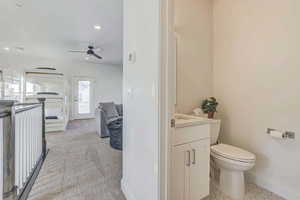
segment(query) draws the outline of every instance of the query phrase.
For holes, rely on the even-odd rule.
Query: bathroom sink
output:
[[[210,123],[208,119],[200,117],[190,115],[180,114],[176,114],[174,115],[175,123],[175,128],[181,128],[189,126],[194,126],[208,124]]]
[[[208,119],[200,117],[190,115],[180,114],[176,114],[174,115],[175,123],[175,129],[174,134],[172,138],[172,144],[175,145],[185,144],[199,140],[205,139],[209,139],[210,137],[209,131],[210,123]]]

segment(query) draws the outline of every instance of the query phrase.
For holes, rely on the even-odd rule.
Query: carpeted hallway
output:
[[[47,133],[47,141],[50,151],[39,175],[29,197],[29,200],[125,200],[120,188],[120,183],[122,171],[122,155],[120,151],[115,150],[110,147],[108,139],[102,139],[96,135],[94,120],[79,120],[70,122],[67,132]]]

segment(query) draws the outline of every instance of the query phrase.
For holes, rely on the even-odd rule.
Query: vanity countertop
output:
[[[194,116],[190,115],[180,114],[176,114],[174,115],[175,123],[175,128],[182,128],[190,126],[205,125],[210,123],[212,122],[208,119],[201,117]]]

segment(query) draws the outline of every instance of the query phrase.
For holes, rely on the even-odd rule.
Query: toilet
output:
[[[245,187],[244,172],[254,167],[256,158],[254,154],[240,148],[235,147],[231,145],[223,144],[217,144],[218,139],[220,131],[221,121],[219,120],[211,120],[211,131],[210,129],[211,137],[211,157],[212,161],[211,163],[216,165],[216,167],[220,170],[219,181],[219,187],[222,192],[230,197],[235,200],[243,200],[245,193]]]

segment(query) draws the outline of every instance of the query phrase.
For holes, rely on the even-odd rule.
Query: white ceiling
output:
[[[69,53],[68,50],[85,50],[89,44],[101,47],[102,51],[98,53],[105,58],[101,61],[94,58],[90,59],[91,62],[111,64],[122,64],[122,4],[123,0],[16,0],[0,0],[0,25],[1,29],[0,34],[0,54],[12,53],[34,56],[61,59],[71,59],[77,61],[85,61],[85,55],[78,53]],[[99,25],[103,28],[98,31],[94,29],[94,25]],[[24,51],[17,51],[14,47],[24,47]],[[3,49],[5,47],[10,47],[9,53]],[[15,4],[22,4],[21,8]]]

